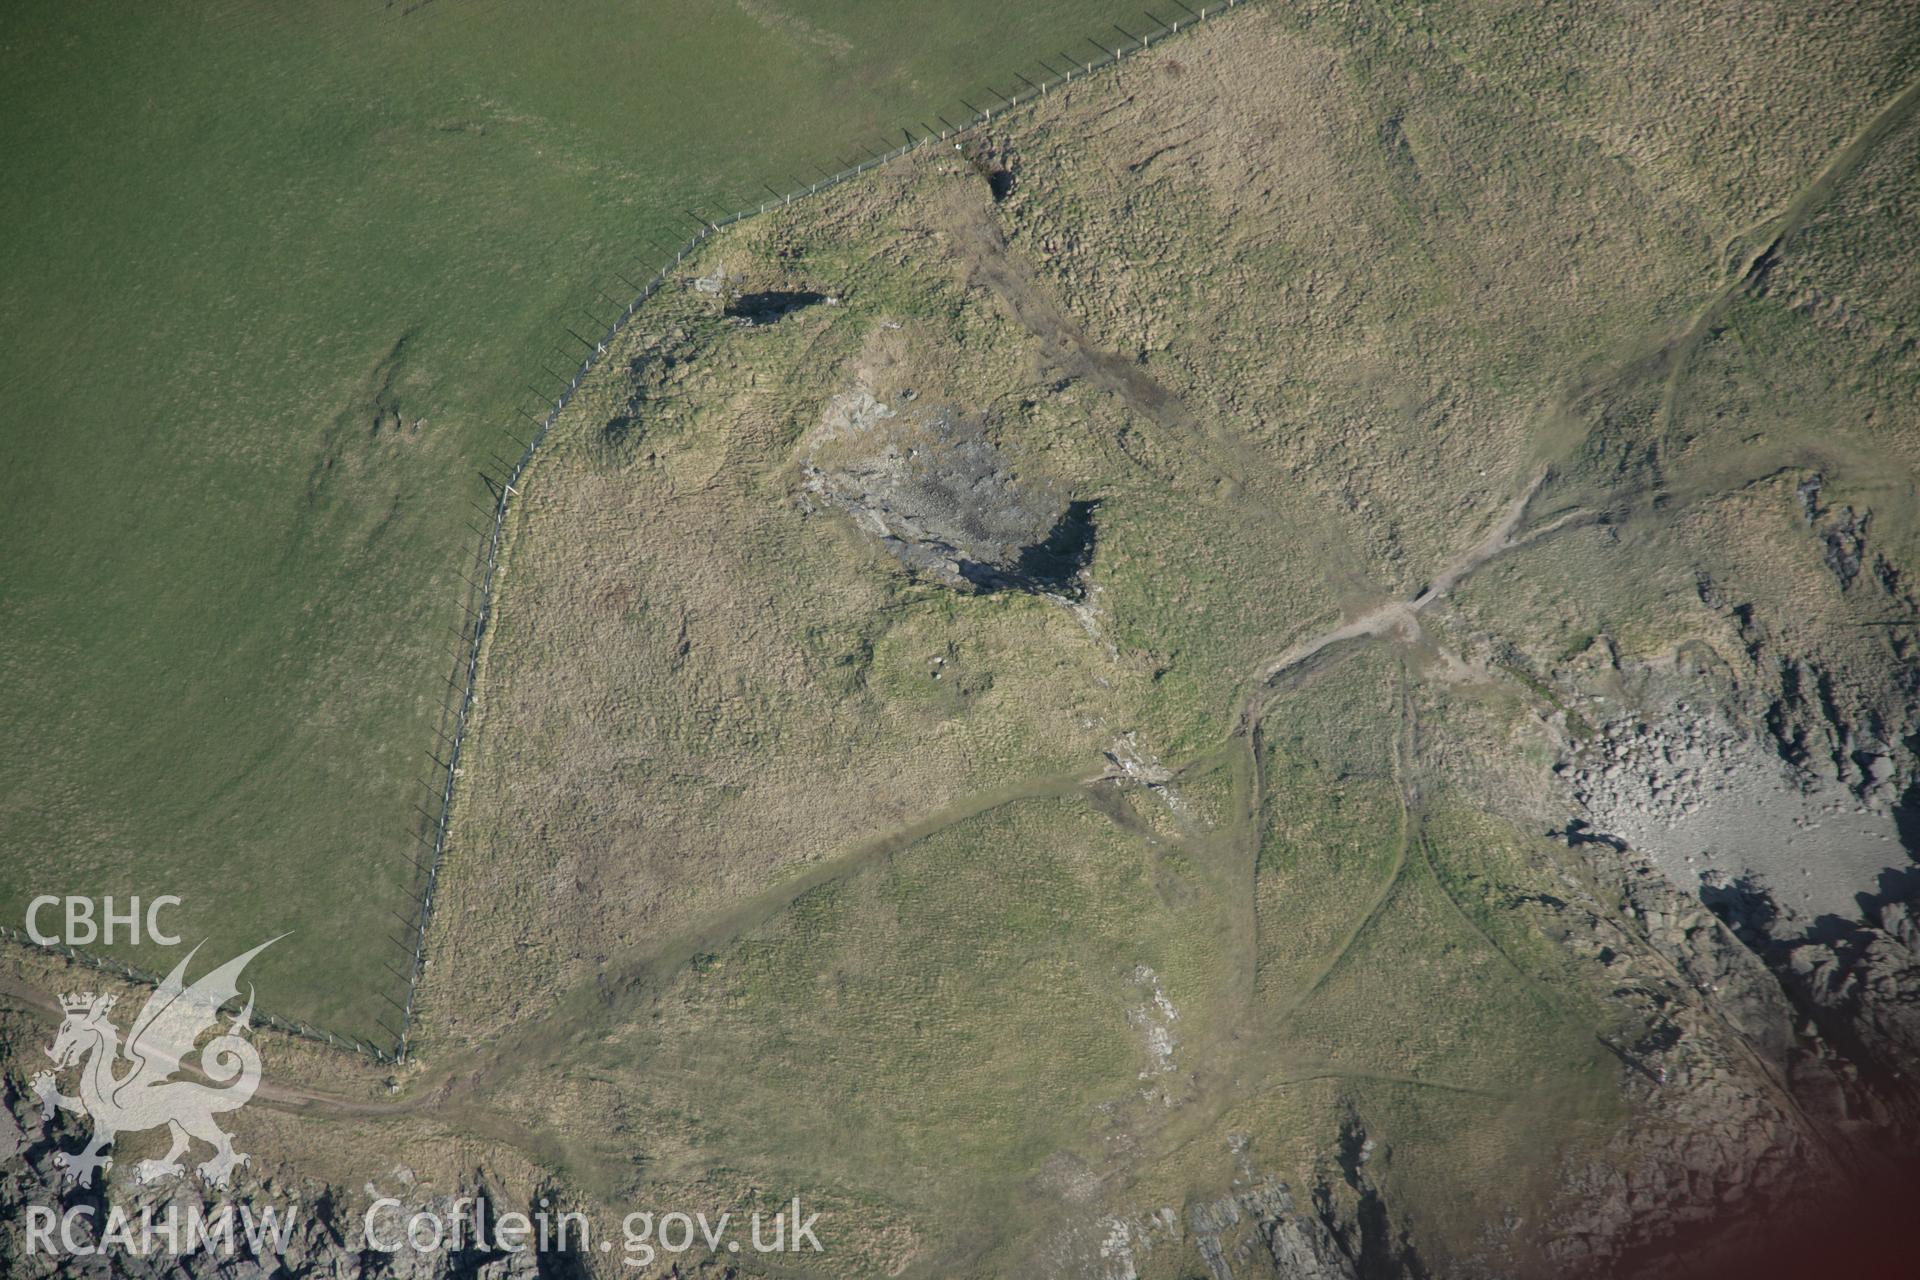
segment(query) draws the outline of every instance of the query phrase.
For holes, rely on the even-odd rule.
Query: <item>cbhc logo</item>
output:
[[[162,895],[148,902],[143,916],[140,897],[129,898],[124,910],[117,912],[113,896],[102,897],[99,901],[85,897],[61,897],[45,895],[33,899],[27,910],[26,929],[28,936],[39,945],[113,945],[117,940],[134,945],[140,944],[143,921],[147,941],[160,946],[178,946],[180,937],[162,931],[158,919],[161,908],[180,905],[182,899],[173,895]],[[43,909],[64,906],[64,935],[52,936],[42,933],[38,922]],[[124,926],[126,937],[117,939],[116,926]]]

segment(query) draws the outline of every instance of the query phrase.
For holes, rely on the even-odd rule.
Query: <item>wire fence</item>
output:
[[[72,963],[135,985],[158,987],[165,981],[161,975],[61,943],[40,943],[23,930],[0,924],[0,937],[45,953],[53,953]],[[256,1006],[251,1016],[252,1022],[291,1036],[334,1048],[354,1052],[384,1064],[397,1063],[397,1055],[365,1040],[328,1031],[298,1020],[284,1018]]]
[[[487,479],[493,499],[476,559],[479,581],[467,579],[470,595],[461,656],[449,684],[459,695],[456,705],[444,708],[453,730],[439,734],[447,746],[447,757],[428,752],[439,766],[440,785],[434,791],[435,811],[419,810],[432,829],[421,889],[414,918],[399,917],[411,934],[405,999],[392,1050],[256,1010],[255,1020],[289,1035],[359,1053],[383,1065],[404,1062],[409,1054],[436,892],[448,841],[458,773],[477,692],[482,648],[492,615],[494,590],[510,507],[529,466],[554,425],[643,304],[671,282],[676,271],[712,237],[729,226],[812,197],[925,148],[950,142],[1034,104],[1077,80],[1083,80],[1166,39],[1246,4],[1249,0],[1225,0],[1196,8],[1171,0],[1185,15],[1168,22],[1147,11],[1156,28],[1137,35],[1115,24],[1122,40],[1112,45],[1089,37],[1099,56],[1084,59],[1064,52],[1039,62],[1044,74],[1036,80],[1019,75],[1021,86],[1009,95],[991,89],[1002,105],[981,108],[966,104],[971,114],[937,129],[923,124],[920,137],[907,128],[901,143],[782,193],[768,186],[771,198],[716,218],[694,216],[700,225],[636,291],[596,341],[566,329],[587,351],[554,394],[541,393],[542,412],[526,415],[535,425],[528,440],[509,435],[523,450],[500,477]],[[50,948],[74,962],[139,983],[158,986],[160,977],[62,944]],[[22,931],[0,925],[0,935],[37,947]]]

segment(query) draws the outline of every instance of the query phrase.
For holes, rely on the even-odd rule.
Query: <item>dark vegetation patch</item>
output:
[[[725,307],[725,314],[730,317],[747,320],[756,325],[772,324],[796,312],[826,302],[826,295],[812,290],[766,290],[739,294]]]

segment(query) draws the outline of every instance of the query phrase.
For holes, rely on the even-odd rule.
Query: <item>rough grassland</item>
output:
[[[0,697],[7,729],[0,737],[0,911],[14,926],[31,895],[180,893],[179,928],[230,952],[291,928],[256,974],[270,1007],[379,1039],[403,969],[417,802],[431,803],[433,731],[455,651],[481,471],[519,450],[505,436],[581,357],[566,327],[591,335],[694,223],[683,209],[728,213],[899,141],[899,127],[949,115],[1045,53],[1138,15],[1132,4],[874,6],[843,0],[665,6],[621,0],[449,0],[429,5],[173,3],[80,7],[27,0],[0,15],[0,143],[9,171],[0,199],[0,376],[8,416],[0,493]],[[130,955],[164,970],[166,955]]]
[[[1366,1176],[1419,1218],[1427,1265],[1541,1274],[1530,1240],[1565,1161],[1590,1157],[1621,1122],[1620,1050],[1650,1027],[1618,994],[1615,947],[1579,934],[1580,863],[1532,821],[1554,725],[1578,721],[1539,677],[1610,630],[1625,652],[1660,654],[1708,625],[1679,608],[1697,562],[1759,578],[1809,540],[1745,486],[1817,445],[1838,486],[1871,484],[1874,433],[1913,437],[1893,408],[1911,365],[1867,363],[1866,385],[1759,434],[1769,361],[1840,362],[1772,292],[1745,293],[1689,359],[1695,400],[1667,393],[1674,353],[1760,247],[1750,241],[1895,92],[1914,34],[1890,8],[1843,27],[1785,6],[1734,19],[1632,7],[1577,26],[1482,6],[1439,20],[1371,5],[1244,12],[969,141],[725,235],[647,315],[557,431],[520,504],[425,989],[425,1054],[498,1083],[502,1103],[558,1136],[566,1178],[597,1203],[745,1206],[803,1192],[828,1209],[830,1274],[1056,1274],[1129,1264],[1150,1277],[1200,1274],[1200,1213],[1269,1180],[1357,1195],[1328,1165],[1349,1130],[1393,1135]],[[806,490],[808,452],[838,397],[859,390],[891,404],[951,402],[983,416],[1004,449],[1096,507],[1098,537],[1082,605],[1015,593],[964,596],[916,579]],[[1605,514],[1489,562],[1424,619],[1260,682],[1276,655],[1353,615],[1409,598],[1475,545],[1549,463],[1533,527],[1576,505]],[[724,316],[726,291],[811,291],[833,299],[758,326]],[[1839,229],[1782,259],[1823,281],[1869,251]],[[1097,780],[1104,752],[1172,771],[1164,788]],[[1851,181],[1817,226],[1873,221],[1879,205]],[[1762,597],[1773,610],[1814,582],[1817,555]],[[1718,397],[1715,361],[1757,386],[1749,401]],[[1903,192],[1898,167],[1859,175]]]

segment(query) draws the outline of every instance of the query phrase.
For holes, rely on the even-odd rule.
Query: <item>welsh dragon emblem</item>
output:
[[[246,1039],[254,1004],[250,986],[245,1009],[199,1051],[198,1072],[205,1080],[173,1079],[201,1035],[215,1027],[220,1009],[237,995],[240,972],[275,938],[239,956],[187,986],[184,978],[197,946],[172,971],[142,1007],[123,1044],[109,1017],[115,997],[88,993],[62,997],[64,1019],[49,1054],[56,1068],[37,1074],[30,1083],[46,1120],[59,1108],[93,1120],[92,1139],[82,1153],[58,1153],[54,1160],[68,1181],[84,1186],[113,1166],[105,1152],[118,1135],[167,1126],[172,1144],[163,1159],[140,1161],[135,1173],[143,1184],[184,1174],[182,1160],[194,1138],[213,1146],[213,1156],[196,1167],[209,1187],[226,1188],[236,1167],[249,1162],[215,1121],[216,1115],[243,1107],[253,1096],[262,1072],[256,1048]],[[77,1097],[64,1095],[56,1087],[56,1073],[80,1063]]]

